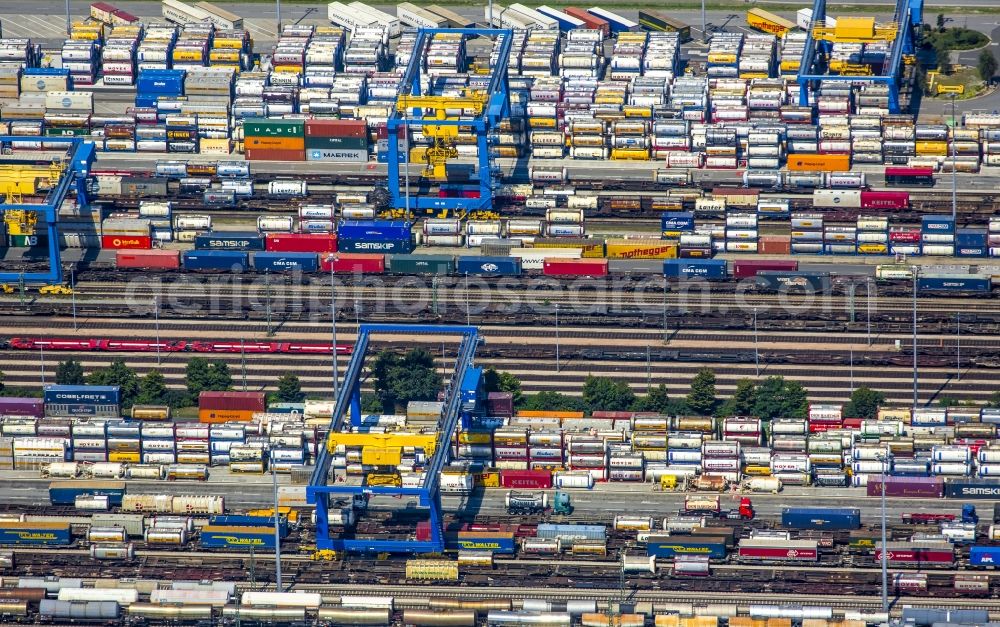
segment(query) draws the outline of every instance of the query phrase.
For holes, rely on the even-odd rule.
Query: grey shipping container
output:
[[[143,197],[162,196],[167,196],[167,179],[163,178],[139,177],[126,177],[122,179],[121,188],[121,192],[123,196]]]

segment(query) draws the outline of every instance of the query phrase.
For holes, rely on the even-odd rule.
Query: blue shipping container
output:
[[[200,534],[202,548],[215,548],[249,550],[275,550],[275,539],[273,527],[214,527],[202,527]]]
[[[23,545],[27,544],[34,545],[69,545],[72,540],[70,523],[23,523],[7,522],[0,524],[0,544],[7,545],[14,544]]]
[[[536,535],[539,538],[558,538],[569,539],[602,540],[606,539],[606,527],[602,525],[568,524],[560,524],[544,523],[538,525]]]
[[[521,272],[520,258],[493,256],[458,256],[456,270],[458,274],[519,276]]]
[[[49,497],[51,505],[73,505],[78,496],[107,496],[110,506],[120,507],[126,490],[125,482],[95,482],[101,484],[106,483],[110,485],[88,485],[89,482],[81,481],[79,486],[57,485],[49,485]]]
[[[650,537],[647,541],[647,555],[659,558],[667,558],[679,555],[693,555],[706,556],[712,559],[725,559],[727,553],[725,541],[718,542],[702,541],[694,538],[662,537]]]
[[[703,278],[709,280],[723,280],[728,277],[727,261],[719,259],[666,259],[663,264],[663,275],[668,278]]]
[[[481,537],[472,532],[462,532],[460,538],[458,533],[445,533],[446,550],[479,551],[501,554],[513,554],[516,549],[516,540],[513,533],[484,533]]]
[[[210,232],[205,234],[197,236],[195,240],[195,248],[199,250],[242,250],[265,251],[265,237],[257,232]]]
[[[413,248],[412,238],[408,237],[401,239],[349,239],[342,236],[338,236],[338,251],[348,253],[354,252],[359,253],[389,253],[408,254],[412,252]]]
[[[785,508],[782,512],[782,527],[792,529],[848,530],[859,529],[861,525],[860,510],[855,508]]]
[[[949,216],[926,215],[922,216],[921,225],[922,232],[945,233],[953,233],[955,230],[955,220]]]
[[[970,550],[970,565],[975,566],[991,566],[995,567],[1000,566],[1000,546],[973,546]]]
[[[974,293],[989,294],[991,290],[991,276],[975,274],[973,275],[920,275],[917,279],[917,291],[973,292]]]
[[[342,239],[373,241],[410,239],[412,232],[412,224],[408,222],[374,220],[370,221],[344,221],[337,228],[338,237]]]
[[[271,528],[273,531],[274,521],[273,517],[260,516],[238,515],[215,515],[209,517],[209,526],[250,527]],[[279,535],[283,538],[287,536],[288,532],[288,522],[287,517],[279,516],[278,523]]]
[[[120,388],[116,386],[63,385],[49,385],[44,387],[44,403],[49,404],[83,404],[106,405],[120,405]]]
[[[971,246],[967,245],[956,246],[956,256],[961,257],[984,257],[988,256],[988,248],[984,247]]]
[[[272,252],[257,252],[252,255],[252,267],[259,272],[267,271],[274,272],[287,272],[295,270],[308,273],[318,271],[318,255],[314,253]]]
[[[984,229],[958,229],[956,232],[955,243],[959,246],[966,246],[985,247],[988,243],[988,232]]]
[[[149,94],[178,96],[183,94],[184,79],[186,74],[186,70],[172,70],[161,69],[157,70],[140,70],[136,82],[137,92],[145,95]]]
[[[666,212],[661,215],[661,230],[666,232],[681,231],[693,231],[695,226],[694,216],[693,212]]]
[[[230,272],[244,272],[249,266],[248,253],[236,250],[196,250],[194,251],[184,251],[182,257],[182,265],[185,270],[204,270]]]

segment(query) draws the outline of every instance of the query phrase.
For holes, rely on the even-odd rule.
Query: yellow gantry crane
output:
[[[467,90],[462,97],[399,95],[396,104],[396,111],[405,116],[414,109],[423,109],[423,119],[457,120],[463,117],[479,117],[486,108],[488,97],[483,91]],[[452,125],[438,125],[424,123],[420,131],[434,142],[425,152],[423,161],[425,162],[424,176],[439,181],[447,180],[446,165],[448,161],[457,157],[458,153],[455,147],[455,138],[459,133],[459,127]]]
[[[893,41],[897,38],[899,31],[899,26],[896,22],[884,23],[876,23],[874,17],[839,17],[835,26],[827,26],[825,21],[819,21],[814,24],[812,30],[813,39],[841,43],[855,43],[868,44]]]
[[[4,204],[22,204],[24,196],[30,196],[51,190],[57,184],[64,171],[64,166],[59,160],[46,165],[24,164],[0,164],[0,194],[4,199]],[[35,234],[38,217],[37,212],[26,210],[10,210],[4,212],[4,221],[9,235],[20,236],[31,236]]]
[[[437,433],[424,434],[412,433],[342,433],[337,432],[329,434],[327,441],[328,450],[332,455],[340,445],[346,448],[361,448],[362,465],[378,467],[380,471],[367,473],[367,485],[392,486],[401,486],[401,479],[396,468],[402,461],[403,448],[421,448],[428,457],[432,457],[436,449],[436,443],[439,437]]]

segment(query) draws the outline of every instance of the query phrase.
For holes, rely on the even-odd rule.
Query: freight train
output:
[[[36,350],[98,352],[185,352],[216,353],[270,353],[293,354],[332,354],[331,344],[295,342],[227,342],[192,340],[175,340],[158,342],[138,340],[90,339],[36,338],[15,337],[5,341],[0,341],[0,348],[16,350]],[[337,344],[336,349],[338,354],[351,354],[353,347],[349,344]]]

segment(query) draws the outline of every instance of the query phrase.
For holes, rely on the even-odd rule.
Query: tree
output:
[[[855,389],[852,393],[850,401],[844,406],[843,411],[845,417],[855,418],[872,419],[876,418],[879,406],[885,402],[886,397],[884,393],[870,389],[866,385]]]
[[[808,413],[808,402],[807,393],[800,383],[793,381],[787,381],[780,375],[766,378],[757,388],[753,415],[765,420],[771,420],[777,418],[805,418]]]
[[[383,410],[382,402],[378,394],[373,392],[364,392],[361,396],[361,411],[368,414],[380,414]]]
[[[947,73],[950,69],[950,47],[947,41],[941,37],[937,37],[932,40],[932,48],[934,52],[938,69],[942,73]]]
[[[747,378],[739,380],[733,394],[725,403],[719,413],[724,416],[747,416],[753,414],[757,399],[757,390],[756,385],[753,380]]]
[[[714,411],[717,404],[715,384],[716,384],[716,378],[714,372],[707,368],[703,368],[696,375],[692,381],[689,392],[686,398],[686,402],[687,406],[692,413],[699,415],[711,415]]]
[[[380,352],[370,367],[370,372],[374,380],[374,387],[384,411],[392,411],[398,406],[403,406],[412,400],[423,401],[436,399],[442,386],[442,377],[434,368],[433,356],[425,349],[419,348],[408,351],[403,357],[389,351]]]
[[[524,409],[531,411],[585,411],[585,402],[580,398],[571,396],[556,392],[548,391],[544,391],[533,395],[529,395],[525,398]]]
[[[56,383],[60,385],[83,385],[85,382],[85,377],[82,365],[77,360],[69,359],[58,364],[55,376]]]
[[[995,391],[989,398],[988,403],[987,401],[987,406],[993,408],[1000,408],[1000,391]]]
[[[230,389],[232,385],[232,380],[227,364],[222,361],[210,361],[203,357],[193,357],[188,361],[185,372],[187,389],[191,396],[195,398],[203,391],[224,391]]]
[[[121,409],[128,409],[134,404],[139,392],[140,382],[138,377],[134,370],[128,367],[122,359],[117,358],[107,368],[99,369],[91,373],[87,378],[87,383],[91,385],[118,386],[120,389]]]
[[[670,415],[676,412],[676,404],[670,399],[665,385],[661,384],[656,387],[652,388],[647,395],[638,397],[633,404],[631,410],[639,412],[653,412]]]
[[[939,32],[943,33],[945,30],[946,19],[943,14],[939,13],[936,18],[936,25]]]
[[[165,383],[165,379],[162,373],[157,370],[150,370],[141,380],[137,397],[135,402],[138,404],[151,405],[158,405],[166,403],[167,395],[168,390]]]
[[[943,396],[938,398],[937,403],[942,407],[950,407],[959,405],[959,402],[955,398],[947,396]]]
[[[977,62],[977,69],[981,79],[987,83],[990,83],[997,72],[998,67],[998,63],[991,51],[988,48],[981,51]]]
[[[604,377],[588,376],[585,381],[582,392],[584,404],[592,411],[625,411],[635,402],[635,395],[625,381]]]
[[[286,373],[279,378],[278,383],[278,389],[276,395],[277,402],[292,403],[298,403],[304,401],[305,395],[302,391],[298,376],[292,373]]]

